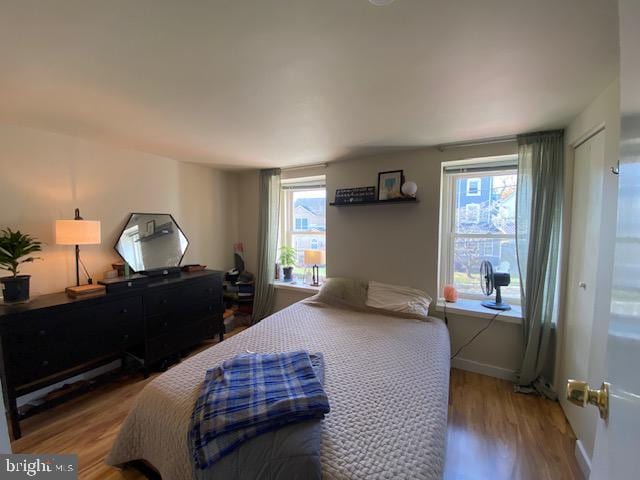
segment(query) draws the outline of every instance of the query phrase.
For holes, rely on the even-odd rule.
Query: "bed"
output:
[[[225,359],[246,351],[273,352],[300,349],[323,352],[325,359],[325,387],[332,409],[323,422],[320,457],[323,479],[436,479],[442,477],[446,436],[449,370],[449,338],[447,328],[438,318],[414,319],[320,299],[316,296],[288,307],[246,330],[192,357],[159,376],[146,386],[126,420],[107,460],[110,465],[123,465],[141,459],[157,470],[165,480],[187,480],[193,478],[186,438],[193,406],[206,371]]]

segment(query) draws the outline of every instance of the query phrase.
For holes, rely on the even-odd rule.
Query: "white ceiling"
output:
[[[0,9],[0,121],[71,134],[179,159],[234,167],[302,164],[337,159],[355,151],[402,146],[422,146],[564,126],[618,75],[617,0],[398,0],[386,7],[375,7],[366,0],[54,0],[3,0]]]

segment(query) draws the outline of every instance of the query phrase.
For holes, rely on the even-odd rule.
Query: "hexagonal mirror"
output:
[[[132,213],[121,234],[114,248],[133,270],[141,272],[179,266],[186,251],[189,243],[183,232],[170,214],[158,214]]]

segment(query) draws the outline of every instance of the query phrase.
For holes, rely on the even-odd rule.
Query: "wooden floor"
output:
[[[582,479],[574,457],[575,439],[558,404],[532,396],[513,393],[511,385],[507,382],[484,376],[453,369],[451,376],[448,441],[445,478],[449,480],[486,479],[496,480],[533,479]],[[120,471],[109,467],[103,462],[125,417],[138,393],[155,375],[145,381],[140,375],[132,375],[104,385],[93,391],[28,419],[23,422],[23,438],[12,443],[14,453],[76,453],[79,457],[79,479],[130,480],[144,478],[132,470]]]
[[[451,375],[447,450],[445,480],[485,479],[558,480],[583,479],[582,474],[574,457],[575,437],[558,403],[534,396],[514,393],[512,383],[481,375],[453,369]]]

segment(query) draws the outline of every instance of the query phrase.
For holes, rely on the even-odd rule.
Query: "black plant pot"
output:
[[[6,277],[0,278],[0,284],[2,282],[4,302],[15,302],[28,300],[29,296],[30,275],[19,275],[15,277]]]
[[[287,267],[283,267],[283,271],[284,279],[285,282],[291,282],[293,279],[293,267],[291,266]]]

